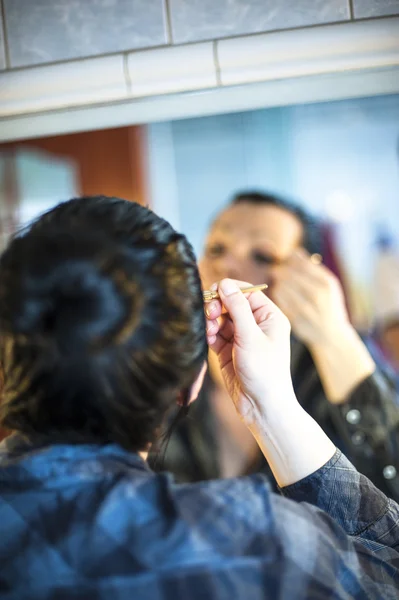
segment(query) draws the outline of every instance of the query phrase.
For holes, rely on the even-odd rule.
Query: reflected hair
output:
[[[156,438],[166,414],[175,404],[178,393],[190,388],[207,357],[207,348],[200,278],[192,248],[184,236],[179,234],[165,221],[143,206],[116,198],[97,196],[70,200],[55,207],[17,234],[0,258],[0,357],[4,374],[3,403],[1,407],[1,423],[8,429],[60,442],[83,443],[116,443],[131,451],[145,450]]]
[[[322,237],[320,225],[311,215],[298,204],[282,198],[277,195],[251,190],[244,190],[234,195],[230,202],[231,205],[246,203],[263,206],[274,206],[286,211],[296,217],[301,223],[303,227],[303,238],[302,243],[305,249],[311,254],[318,253],[322,253]]]

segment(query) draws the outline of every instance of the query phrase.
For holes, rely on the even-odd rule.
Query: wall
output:
[[[0,76],[0,139],[5,141],[62,132],[68,133],[186,116],[283,105],[298,101],[298,95],[304,101],[395,93],[399,93],[399,15],[399,0],[311,0],[103,0],[1,0],[3,25]]]
[[[399,14],[399,0],[278,0],[167,0],[1,0],[2,10],[0,17],[0,68],[8,69],[96,56],[132,50],[190,43],[271,31],[296,28]]]

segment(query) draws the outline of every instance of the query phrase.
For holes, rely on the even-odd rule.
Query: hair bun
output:
[[[120,260],[122,249],[103,235],[88,236],[83,232],[76,231],[72,234],[61,232],[47,236],[30,236],[15,241],[22,245],[31,244],[35,254],[29,254],[29,248],[21,248],[21,252],[13,254],[25,258],[24,265],[9,265],[15,275],[10,278],[10,286],[2,285],[6,298],[1,299],[11,309],[7,312],[13,318],[12,329],[23,335],[44,337],[48,341],[53,342],[61,351],[78,352],[83,349],[101,347],[110,342],[125,322],[132,309],[132,298],[128,298],[121,287]],[[113,267],[118,256],[119,273],[116,279]],[[26,262],[26,256],[31,257]]]

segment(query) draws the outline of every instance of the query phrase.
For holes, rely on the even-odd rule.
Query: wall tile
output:
[[[214,39],[251,33],[340,21],[350,19],[348,0],[215,0],[168,0],[171,14],[172,34],[174,43],[182,43],[210,39]]]
[[[214,61],[213,42],[198,43],[185,46],[174,46],[131,53],[128,57],[128,66],[132,92],[133,96],[146,96],[200,89],[208,89],[217,86],[216,67]]]
[[[166,40],[163,0],[3,0],[5,8],[8,35],[11,67],[15,67],[91,56],[165,44]]]
[[[5,60],[5,51],[4,42],[3,27],[1,11],[0,12],[0,70],[5,68],[6,65]]]
[[[394,15],[399,14],[399,0],[353,0],[354,14],[355,18],[361,18]]]
[[[399,54],[399,18],[358,20],[307,29],[299,29],[232,38],[218,41],[217,46],[221,85],[239,85],[261,81],[276,80],[337,72],[376,68],[384,69],[398,64]]]
[[[0,118],[18,114],[40,112],[90,104],[96,104],[116,101],[126,98],[128,94],[128,89],[125,75],[123,55],[118,55],[97,57],[85,59],[77,62],[67,62],[60,64],[43,65],[26,69],[9,70],[1,74],[0,97]]]

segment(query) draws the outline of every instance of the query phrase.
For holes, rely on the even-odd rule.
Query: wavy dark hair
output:
[[[282,198],[274,194],[262,192],[254,190],[243,190],[233,196],[230,202],[231,205],[246,203],[257,205],[268,205],[275,206],[284,210],[295,216],[301,223],[303,227],[303,238],[302,243],[304,248],[310,253],[321,253],[323,247],[321,230],[320,225],[313,217],[298,204]]]
[[[186,397],[207,356],[207,348],[200,278],[192,248],[184,236],[176,233],[170,225],[147,208],[121,199],[100,196],[69,200],[47,212],[13,239],[0,259],[0,357],[4,374],[3,403],[1,409],[2,424],[8,429],[62,441],[74,442],[117,443],[132,451],[144,450],[153,442],[169,408],[176,404],[177,395],[183,391]]]

